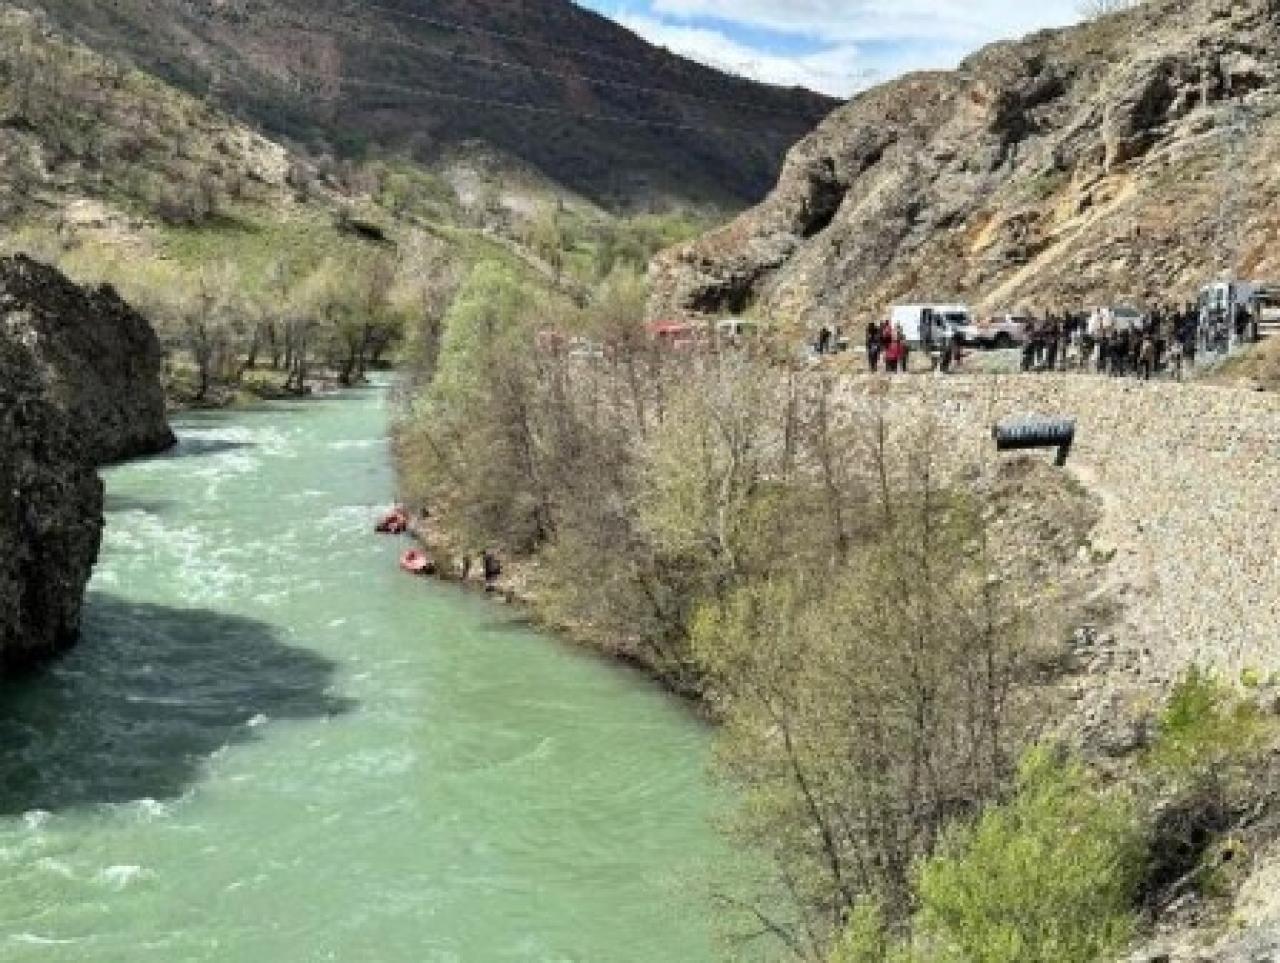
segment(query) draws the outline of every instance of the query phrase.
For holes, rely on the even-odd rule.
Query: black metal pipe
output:
[[[1071,419],[1028,418],[996,424],[993,428],[993,435],[998,451],[1011,451],[1056,448],[1058,452],[1055,464],[1059,467],[1065,467],[1075,439],[1076,422]]]

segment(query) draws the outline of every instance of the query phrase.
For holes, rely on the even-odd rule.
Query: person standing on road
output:
[[[1184,336],[1184,343],[1185,365],[1189,370],[1195,367],[1201,344],[1202,332],[1202,324],[1199,312],[1189,305],[1188,312],[1188,321]]]
[[[821,327],[819,334],[817,348],[817,353],[821,356],[827,355],[830,351],[832,336],[831,328],[825,324]]]
[[[886,371],[891,374],[897,373],[903,357],[903,342],[894,334],[885,349],[884,354],[886,367]]]
[[[1139,350],[1137,373],[1142,380],[1150,381],[1154,372],[1155,362],[1155,341],[1152,332],[1148,331],[1142,338]]]
[[[868,366],[871,372],[878,371],[880,359],[883,349],[881,338],[881,328],[874,322],[869,322],[866,327],[866,347]]]
[[[502,567],[497,555],[493,550],[488,548],[483,552],[482,559],[483,574],[486,592],[496,591],[497,583],[502,573]]]
[[[1046,321],[1045,346],[1045,370],[1053,373],[1057,370],[1061,348],[1062,332],[1061,323],[1057,317],[1051,314]]]

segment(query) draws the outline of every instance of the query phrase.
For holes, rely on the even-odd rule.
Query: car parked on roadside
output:
[[[652,342],[668,350],[682,353],[696,351],[705,340],[705,334],[699,326],[685,321],[657,321],[646,324],[646,333]]]
[[[749,319],[735,318],[726,318],[715,323],[715,334],[717,347],[721,349],[745,347],[758,337],[760,327],[758,322]]]
[[[1002,314],[965,325],[957,329],[957,336],[963,345],[996,349],[1008,349],[1022,345],[1027,341],[1033,321],[1030,316],[1019,314]]]
[[[583,337],[573,337],[568,344],[568,357],[573,360],[580,361],[591,361],[604,360],[607,356],[606,344]]]
[[[890,308],[890,322],[896,329],[900,329],[908,343],[917,347],[935,345],[954,337],[956,331],[971,323],[971,314],[967,306],[959,304],[929,304],[925,305],[896,305]]]

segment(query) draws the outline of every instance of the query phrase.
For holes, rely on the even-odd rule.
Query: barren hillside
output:
[[[401,151],[430,162],[460,145],[474,140],[529,165],[569,189],[609,204],[646,206],[664,200],[738,206],[759,201],[776,179],[784,152],[835,106],[834,100],[806,91],[770,87],[703,67],[652,46],[619,25],[565,0],[389,0],[356,5],[344,0],[227,0],[23,0],[23,5],[45,10],[57,24],[100,52],[126,58],[180,88],[213,101],[278,137],[347,158]]]

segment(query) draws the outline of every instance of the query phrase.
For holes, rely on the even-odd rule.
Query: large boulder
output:
[[[78,635],[83,592],[98,552],[102,527],[103,489],[82,443],[83,436],[55,400],[29,347],[0,335],[0,672],[32,664],[69,646]]]
[[[21,255],[0,260],[0,337],[22,343],[33,355],[53,400],[66,411],[73,429],[83,436],[83,453],[93,463],[104,464],[164,450],[176,441],[167,421],[161,375],[163,351],[151,325],[107,286],[91,290],[77,285],[53,268]]]

